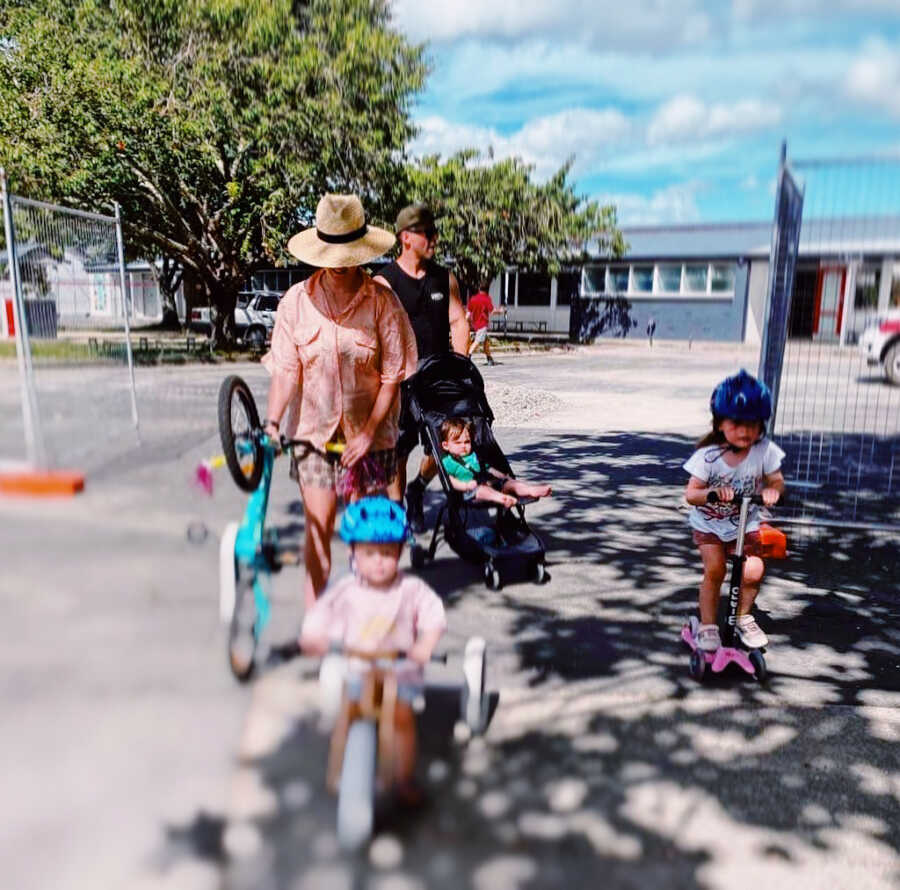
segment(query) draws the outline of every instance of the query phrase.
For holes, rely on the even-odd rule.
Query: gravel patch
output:
[[[485,394],[495,416],[495,423],[500,426],[510,427],[525,426],[536,419],[565,407],[565,402],[550,392],[529,387],[503,384],[485,380]]]

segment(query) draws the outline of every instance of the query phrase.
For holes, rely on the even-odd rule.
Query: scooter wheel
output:
[[[763,653],[757,649],[748,651],[748,658],[754,669],[754,674],[759,684],[765,684],[768,678],[768,673]]]
[[[690,657],[690,672],[692,677],[699,682],[703,682],[706,672],[707,664],[705,656],[698,650],[693,650]]]

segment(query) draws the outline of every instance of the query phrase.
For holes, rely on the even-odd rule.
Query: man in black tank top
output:
[[[397,260],[381,269],[375,280],[391,287],[408,313],[417,343],[419,360],[434,354],[452,350],[466,356],[469,342],[469,326],[460,297],[458,281],[453,273],[433,261],[437,236],[433,212],[424,204],[415,204],[405,207],[398,215],[395,226],[402,252]],[[409,455],[419,440],[418,431],[405,408],[401,404],[400,435],[397,446],[398,458],[398,475],[387,492],[396,501],[402,500],[406,479],[406,464]],[[424,529],[423,502],[425,488],[436,473],[434,459],[426,454],[421,464],[418,475],[406,490],[407,511],[412,530],[419,533]]]

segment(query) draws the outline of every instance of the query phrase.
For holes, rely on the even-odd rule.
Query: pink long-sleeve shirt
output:
[[[330,300],[321,283],[322,272],[318,271],[305,281],[291,287],[279,302],[270,350],[261,361],[271,375],[287,377],[299,390],[299,414],[293,428],[281,429],[285,436],[309,441],[321,450],[339,428],[348,441],[361,431],[367,423],[382,383],[399,383],[416,371],[417,354],[414,334],[405,310],[391,289],[374,281],[366,273],[356,295],[341,313],[333,318]],[[375,432],[371,450],[391,449],[396,445],[398,432],[399,398],[397,399]]]

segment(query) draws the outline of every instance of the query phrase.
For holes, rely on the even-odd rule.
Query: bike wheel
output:
[[[239,523],[230,521],[226,526],[220,539],[219,562],[219,609],[220,619],[224,625],[231,621],[234,611],[236,598],[237,568],[235,557],[235,546]]]
[[[257,616],[252,580],[238,578],[236,585],[236,597],[229,628],[228,651],[229,664],[234,677],[244,683],[251,677],[255,666],[257,642],[255,625]]]
[[[262,449],[260,442],[260,422],[254,399],[248,385],[237,375],[228,375],[220,386],[218,401],[218,425],[226,463],[234,481],[243,491],[252,492],[258,487],[263,472]]]
[[[337,833],[340,846],[344,851],[356,851],[366,844],[372,835],[374,820],[375,782],[377,748],[376,725],[372,720],[357,720],[351,724],[346,741],[338,794],[337,815]]]
[[[482,637],[473,637],[467,641],[464,654],[463,669],[463,683],[461,691],[461,715],[472,734],[480,734],[484,729],[487,708],[485,703],[486,655],[486,643]]]

